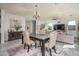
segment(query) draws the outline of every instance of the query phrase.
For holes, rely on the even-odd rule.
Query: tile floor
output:
[[[4,43],[6,44],[0,44],[0,56],[41,56],[40,47],[39,47],[35,49],[34,47],[29,50],[31,51],[27,53],[27,48],[25,49],[23,49],[23,45],[21,44],[21,40],[20,39],[18,40],[11,41]],[[74,48],[63,48],[63,46],[67,44],[63,43],[61,43],[57,42],[57,54],[53,52],[55,51],[52,50],[52,55],[55,56],[79,56],[79,40],[76,40],[74,46]],[[49,56],[49,52],[47,50],[46,52],[46,56]]]

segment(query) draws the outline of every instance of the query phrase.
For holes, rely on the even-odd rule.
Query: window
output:
[[[76,22],[74,21],[70,21],[69,20],[68,25],[76,25]]]
[[[48,26],[52,26],[52,23],[48,23]]]
[[[68,30],[75,30],[76,21],[74,19],[73,21],[69,21],[68,24]]]

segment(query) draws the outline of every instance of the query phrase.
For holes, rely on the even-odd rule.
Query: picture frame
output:
[[[41,24],[40,26],[40,30],[41,30],[45,28],[45,24]]]

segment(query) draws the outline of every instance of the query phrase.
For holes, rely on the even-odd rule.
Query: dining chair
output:
[[[49,37],[50,37],[49,43],[48,41],[45,45],[45,46],[48,50],[49,48],[50,56],[52,56],[52,49],[54,49],[55,54],[56,52],[56,45],[57,35],[57,31],[52,31],[54,32],[51,32]]]
[[[29,50],[32,45],[33,44],[35,43],[31,40],[30,39],[30,35],[28,31],[24,31],[23,33],[24,41],[24,50],[27,45],[28,49],[27,52],[29,52]]]

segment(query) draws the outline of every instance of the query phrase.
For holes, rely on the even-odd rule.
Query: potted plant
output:
[[[18,31],[23,27],[19,25],[15,25],[15,30]]]
[[[49,27],[45,30],[46,32],[47,33],[53,32],[51,31],[53,30],[51,26],[47,26]]]

